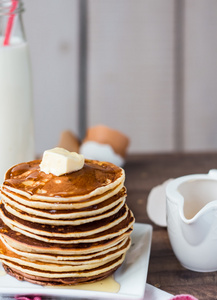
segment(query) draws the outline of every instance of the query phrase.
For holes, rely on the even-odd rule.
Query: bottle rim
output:
[[[16,14],[20,13],[24,11],[24,5],[22,1],[23,0],[13,0],[17,2],[17,4],[16,9],[11,12],[12,0],[0,0],[0,16],[8,16],[12,14]]]

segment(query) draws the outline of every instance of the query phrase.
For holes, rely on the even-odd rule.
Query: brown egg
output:
[[[109,144],[113,149],[115,153],[120,155],[123,157],[125,157],[128,145],[129,145],[130,141],[128,137],[119,131],[110,128],[104,125],[99,125],[92,127],[88,128],[86,135],[83,141],[84,142],[90,141],[94,141],[99,143],[102,144]]]
[[[67,131],[63,131],[61,134],[58,146],[59,147],[63,148],[71,152],[75,152],[79,153],[79,150],[80,144],[79,140],[75,134],[68,130]]]

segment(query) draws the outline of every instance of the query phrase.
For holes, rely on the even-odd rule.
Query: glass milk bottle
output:
[[[16,0],[0,0],[0,185],[4,177],[5,171],[13,165],[22,162],[34,159],[34,146],[33,123],[33,103],[32,82],[28,44],[25,38],[22,20],[22,13],[24,9],[22,1]]]

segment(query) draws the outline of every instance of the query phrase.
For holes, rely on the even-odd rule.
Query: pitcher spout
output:
[[[202,244],[206,239],[209,234],[212,227],[214,216],[212,207],[213,208],[215,206],[211,205],[209,209],[205,207],[191,219],[187,219],[183,216],[181,216],[180,220],[180,224],[181,230],[183,237],[189,245],[196,246]]]

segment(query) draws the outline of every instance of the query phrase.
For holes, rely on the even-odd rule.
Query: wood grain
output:
[[[146,210],[147,198],[150,191],[153,187],[164,182],[167,179],[194,173],[206,173],[211,169],[216,168],[217,164],[217,153],[197,153],[185,154],[177,153],[175,154],[134,155],[127,158],[127,162],[125,166],[126,176],[126,185],[128,192],[128,196],[127,200],[128,204],[133,211],[137,222],[152,224],[153,228],[153,233],[150,259],[147,282],[171,294],[190,294],[199,299],[208,300],[217,299],[217,272],[202,273],[198,272],[194,272],[186,269],[180,265],[173,252],[169,241],[166,228],[162,228],[152,223],[147,214]]]

